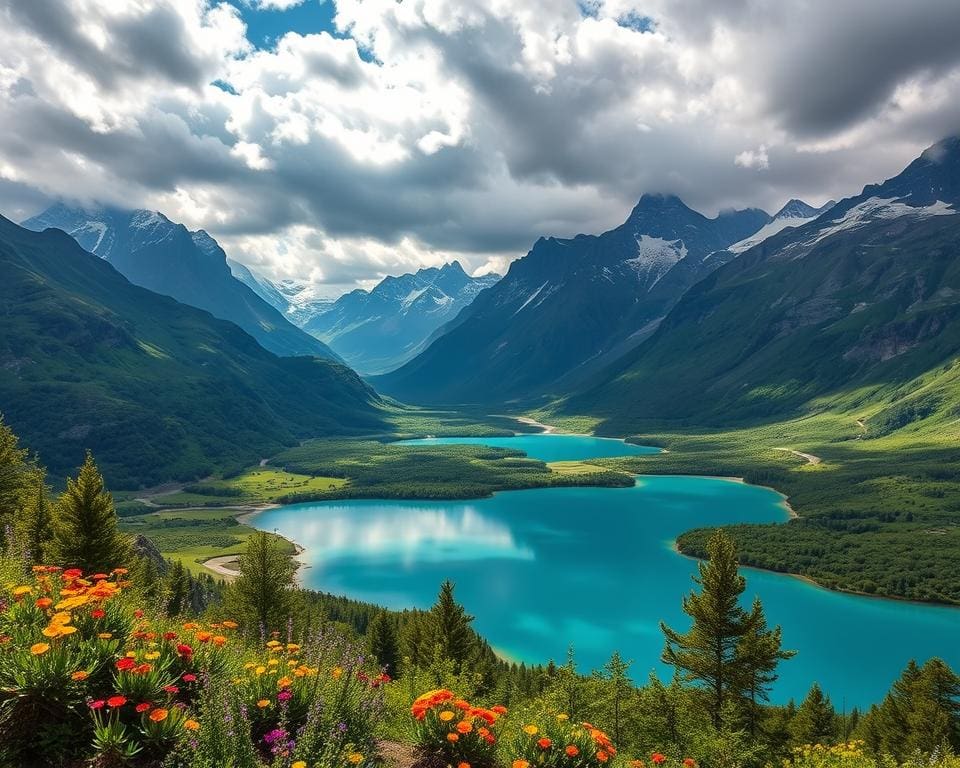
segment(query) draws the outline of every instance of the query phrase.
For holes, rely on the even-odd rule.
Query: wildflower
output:
[[[507,708],[502,705],[495,705],[490,709],[495,713],[499,715],[506,715],[508,711]]]
[[[177,638],[177,634],[171,631],[167,632],[163,633],[162,637],[165,641],[169,641]]]
[[[162,690],[167,693],[172,694],[177,694],[179,691],[179,687],[172,685],[165,685]]]
[[[70,581],[78,579],[82,576],[82,571],[77,568],[71,568],[63,572],[64,579]]]
[[[473,729],[472,725],[468,720],[463,720],[458,723],[456,727],[457,731],[462,734],[466,734],[470,733]]]
[[[116,668],[120,671],[128,671],[133,669],[136,665],[135,660],[129,657],[124,657],[116,661]]]
[[[144,675],[148,674],[152,670],[152,666],[148,663],[143,663],[138,665],[132,670],[133,674],[138,675]]]
[[[459,740],[459,735],[456,733],[448,733],[446,737],[448,741],[455,743]]]
[[[457,768],[471,768],[471,767],[470,763],[466,762],[460,762]]]
[[[536,735],[539,731],[538,727],[534,725],[530,724],[523,727],[523,732],[531,736]]]
[[[126,704],[127,700],[125,696],[119,695],[115,695],[108,698],[106,702],[108,707],[113,708],[117,708],[121,707]]]
[[[105,617],[106,613],[103,609],[96,609],[91,612],[91,617],[94,619],[101,619]]]
[[[685,768],[696,768],[696,763],[694,759],[689,757],[683,759],[682,763]]]
[[[599,750],[596,754],[597,760],[602,763],[606,763],[609,759],[609,754],[603,750]]]
[[[51,606],[53,602],[51,598],[47,597],[41,597],[36,600],[35,605],[39,608],[43,610],[47,609]]]
[[[149,719],[154,722],[162,722],[167,718],[168,714],[168,710],[163,708],[157,708],[150,712]]]
[[[193,654],[193,650],[190,645],[183,644],[177,645],[177,651],[181,656],[188,657]]]
[[[236,629],[239,625],[235,622],[231,620],[225,620],[224,620],[221,625],[229,629]]]
[[[41,655],[45,653],[50,650],[50,644],[41,642],[32,645],[30,649],[31,654],[35,656]]]
[[[512,762],[512,768],[529,768],[529,761],[519,759]]]
[[[184,723],[184,728],[188,730],[195,731],[199,729],[200,725],[198,721],[191,719],[187,719]],[[299,764],[304,768],[306,764],[299,760]],[[296,763],[290,768],[296,768],[297,763]]]
[[[579,754],[579,750],[577,746],[571,744],[566,747],[565,750],[566,755],[572,758],[577,756]]]
[[[221,635],[217,635],[212,638],[213,644],[219,647],[221,647],[225,645],[227,641],[226,637]]]
[[[74,681],[84,681],[89,677],[89,673],[87,671],[79,670],[71,673],[71,679]]]
[[[661,753],[656,752],[651,755],[651,760],[655,765],[659,766],[666,762],[666,756]]]
[[[187,673],[182,676],[182,680],[187,683],[191,683],[196,681],[196,675],[191,673]]]
[[[552,741],[548,738],[544,737],[539,739],[537,743],[540,748],[545,750],[550,748],[552,745]]]
[[[143,702],[136,705],[135,710],[139,715],[151,709],[153,705],[148,702]]]
[[[355,765],[359,764],[363,759],[363,754],[356,752],[352,752],[347,758],[348,762]]]
[[[307,768],[307,763],[304,761],[297,761],[293,763],[292,762],[291,768]]]
[[[439,719],[444,722],[448,722],[452,720],[455,716],[453,712],[449,710],[444,710],[439,713]]]
[[[144,614],[144,610],[138,609],[133,612],[135,613],[134,614],[135,618],[139,619],[143,618]]]
[[[568,720],[569,720],[569,715],[562,713],[556,715],[556,719],[559,721],[564,722]]]
[[[111,573],[115,575],[125,575],[128,573],[128,569],[120,567],[113,569]]]
[[[645,763],[641,760],[635,759],[628,762],[629,768],[645,768]]]
[[[284,688],[288,687],[292,685],[293,681],[290,677],[284,676],[277,681],[277,686],[280,688]]]
[[[340,667],[334,667],[331,672],[333,679],[337,680],[341,677],[343,673],[343,669]]]
[[[32,593],[32,587],[28,586],[18,586],[14,588],[12,593],[15,598],[19,598],[26,594]]]
[[[102,709],[105,705],[105,700],[93,700],[88,703],[89,708],[93,710],[97,710]]]
[[[270,706],[270,701],[266,699],[261,699],[257,701],[257,707],[263,709],[264,709]]]
[[[293,694],[288,690],[281,690],[277,696],[278,701],[288,701],[292,698]]]
[[[107,640],[112,639],[113,635],[109,632],[105,632],[101,633],[98,633],[97,638]]]
[[[152,652],[147,652],[144,656],[145,659],[149,661],[158,659],[160,657],[160,653],[157,651],[150,651]]]

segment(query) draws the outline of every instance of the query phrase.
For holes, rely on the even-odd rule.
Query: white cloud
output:
[[[339,0],[335,7],[336,34],[285,34],[268,50],[253,49],[237,8],[219,0],[8,0],[0,10],[0,163],[0,202],[17,211],[46,195],[154,207],[220,238],[231,253],[277,276],[312,277],[326,285],[345,286],[457,256],[471,269],[503,269],[541,234],[572,235],[616,226],[643,191],[673,192],[708,214],[729,206],[760,205],[774,210],[789,197],[837,198],[894,173],[927,145],[960,127],[960,51],[948,31],[960,25],[960,5],[953,0],[918,0],[913,4],[851,0],[840,8],[828,0],[716,3],[704,0],[472,0]],[[298,0],[255,0],[260,8],[293,8]]]
[[[306,0],[253,0],[253,6],[259,9],[285,11],[303,4]]]

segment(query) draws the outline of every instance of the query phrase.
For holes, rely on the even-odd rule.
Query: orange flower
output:
[[[683,760],[682,763],[685,768],[696,768],[696,761],[693,759],[688,757]]]
[[[30,649],[31,654],[37,656],[41,655],[45,653],[50,650],[50,644],[41,642],[32,645]]]
[[[508,710],[502,705],[495,705],[490,709],[495,713],[499,715],[506,715]]]
[[[529,762],[525,760],[517,759],[512,762],[512,768],[529,768]]]
[[[579,754],[579,750],[577,746],[573,745],[568,745],[565,749],[566,755],[570,757],[575,757]]]
[[[184,728],[188,730],[195,731],[199,729],[200,725],[198,721],[192,719],[188,719],[183,723]]]
[[[472,725],[469,721],[463,720],[457,724],[456,728],[459,733],[464,734],[470,733],[473,729]]]
[[[609,760],[609,756],[607,752],[601,750],[596,753],[596,757],[599,762],[605,763]]]
[[[651,760],[655,765],[659,766],[663,764],[667,760],[666,756],[658,752],[651,755]]]
[[[266,708],[270,706],[270,701],[266,699],[262,699],[257,701],[257,707],[262,709]]]
[[[74,681],[84,681],[89,677],[89,673],[82,670],[71,673],[71,679]]]
[[[447,734],[447,740],[451,742],[457,742],[459,739],[459,735],[456,733],[451,733]]]
[[[235,622],[231,620],[224,620],[221,625],[229,629],[236,629],[239,625]]]
[[[168,710],[161,708],[156,708],[150,712],[149,717],[151,721],[156,722],[162,722],[167,718],[168,714]]]
[[[39,608],[44,610],[50,607],[53,602],[51,598],[47,597],[41,597],[36,600],[35,605]]]
[[[470,763],[466,762],[460,762],[457,767],[458,768],[471,768],[471,767]]]
[[[293,681],[290,677],[284,676],[277,681],[278,688],[286,688],[292,685]]]
[[[539,739],[537,743],[541,749],[549,749],[552,745],[552,741],[548,738],[544,737]]]

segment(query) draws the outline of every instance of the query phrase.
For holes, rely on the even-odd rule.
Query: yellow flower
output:
[[[270,706],[270,701],[266,699],[262,699],[257,702],[257,707],[262,709],[266,708]]]
[[[146,660],[150,661],[158,659],[160,657],[160,653],[156,651],[148,652],[143,656]]]
[[[343,669],[340,667],[334,667],[331,672],[333,679],[337,680],[341,677],[343,673]]]
[[[293,763],[292,762],[291,768],[307,768],[307,763],[304,761],[297,761]]]
[[[223,626],[229,629],[236,629],[239,625],[235,622],[231,620],[224,620],[222,623]]]
[[[285,688],[290,686],[294,681],[290,678],[285,676],[281,678],[277,681],[278,688]]]
[[[244,669],[246,670],[250,670],[254,668],[255,664],[252,662],[248,662],[244,664]]]
[[[89,673],[83,670],[79,670],[71,674],[71,679],[74,681],[84,681],[89,677]]]
[[[254,673],[258,676],[259,676],[265,673],[266,669],[266,667],[261,665],[262,666],[257,666],[254,671]]]
[[[19,597],[23,595],[28,594],[32,592],[32,587],[28,586],[18,586],[14,588],[12,593],[15,597]]]
[[[109,632],[98,633],[97,638],[107,640],[112,639],[113,635]]]
[[[42,643],[37,643],[31,646],[30,650],[31,654],[37,656],[41,655],[45,653],[50,649],[50,645],[47,643],[40,642]]]
[[[191,719],[187,719],[184,723],[184,728],[188,730],[195,731],[199,729],[200,725],[198,721]]]
[[[356,765],[363,761],[363,755],[357,752],[353,752],[346,758],[350,763]]]
[[[279,665],[279,661],[277,659],[273,658],[268,660],[268,665],[272,667],[275,666]]]
[[[531,724],[524,726],[523,731],[525,734],[532,736],[537,734],[539,730],[537,726]]]
[[[556,717],[556,719],[560,721],[565,721],[569,720],[569,715],[560,713]]]
[[[444,722],[448,722],[452,720],[455,716],[454,712],[447,710],[443,710],[445,711],[440,712],[439,716],[440,720]]]

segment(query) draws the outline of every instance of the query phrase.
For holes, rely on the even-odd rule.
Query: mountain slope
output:
[[[231,321],[245,330],[270,351],[286,356],[309,355],[330,358],[336,357],[327,347],[287,321],[282,314],[232,275],[224,253],[217,242],[204,231],[191,232],[156,212],[141,210],[131,211],[107,208],[89,211],[56,204],[21,225],[36,232],[52,227],[67,232],[85,249],[105,259],[133,283],[198,308],[207,310],[216,317]]]
[[[814,219],[835,205],[835,201],[832,200],[819,208],[815,208],[800,200],[791,199],[773,218],[770,222],[749,237],[730,246],[727,250],[737,254],[741,253],[758,244],[788,227],[795,227],[800,226]]]
[[[341,297],[328,310],[316,316],[304,325],[304,329],[326,342],[352,366],[364,373],[378,373],[396,368],[421,351],[432,334],[472,302],[482,290],[494,284],[500,279],[498,275],[487,275],[477,278],[467,276],[459,262],[455,261],[440,268],[424,268],[413,274],[386,278],[370,291],[356,290]]]
[[[597,379],[601,383],[563,404],[563,410],[606,417],[606,430],[632,430],[646,423],[670,421],[701,426],[720,425],[794,414],[840,399],[852,407],[875,402],[897,403],[910,394],[901,387],[960,356],[960,138],[952,138],[929,148],[900,175],[843,201],[810,223],[774,235],[706,278],[683,297],[650,339]],[[947,393],[933,391],[925,394],[924,405],[895,420],[904,423],[950,405]],[[892,421],[881,411],[877,422]]]
[[[722,250],[765,225],[771,217],[758,210],[727,212],[711,220],[692,210],[673,196],[644,195],[624,225],[598,236],[579,235],[573,239],[541,238],[527,255],[512,264],[505,278],[481,294],[424,352],[393,373],[374,379],[378,388],[403,400],[432,403],[498,402],[548,392],[603,363],[608,355],[621,354],[648,335],[684,291],[733,255]]]
[[[245,284],[265,301],[283,314],[291,323],[301,328],[315,316],[327,311],[335,300],[317,296],[312,286],[304,281],[286,279],[276,282],[272,281],[253,269],[227,257],[227,263],[234,277]]]
[[[280,358],[267,351],[243,330],[210,314],[133,285],[104,260],[90,254],[60,230],[33,233],[0,217],[0,366],[0,411],[29,448],[40,452],[53,473],[63,475],[82,462],[84,448],[92,448],[114,488],[203,476],[216,467],[242,465],[313,435],[361,431],[381,427],[377,396],[352,371],[338,363],[317,358]]]

